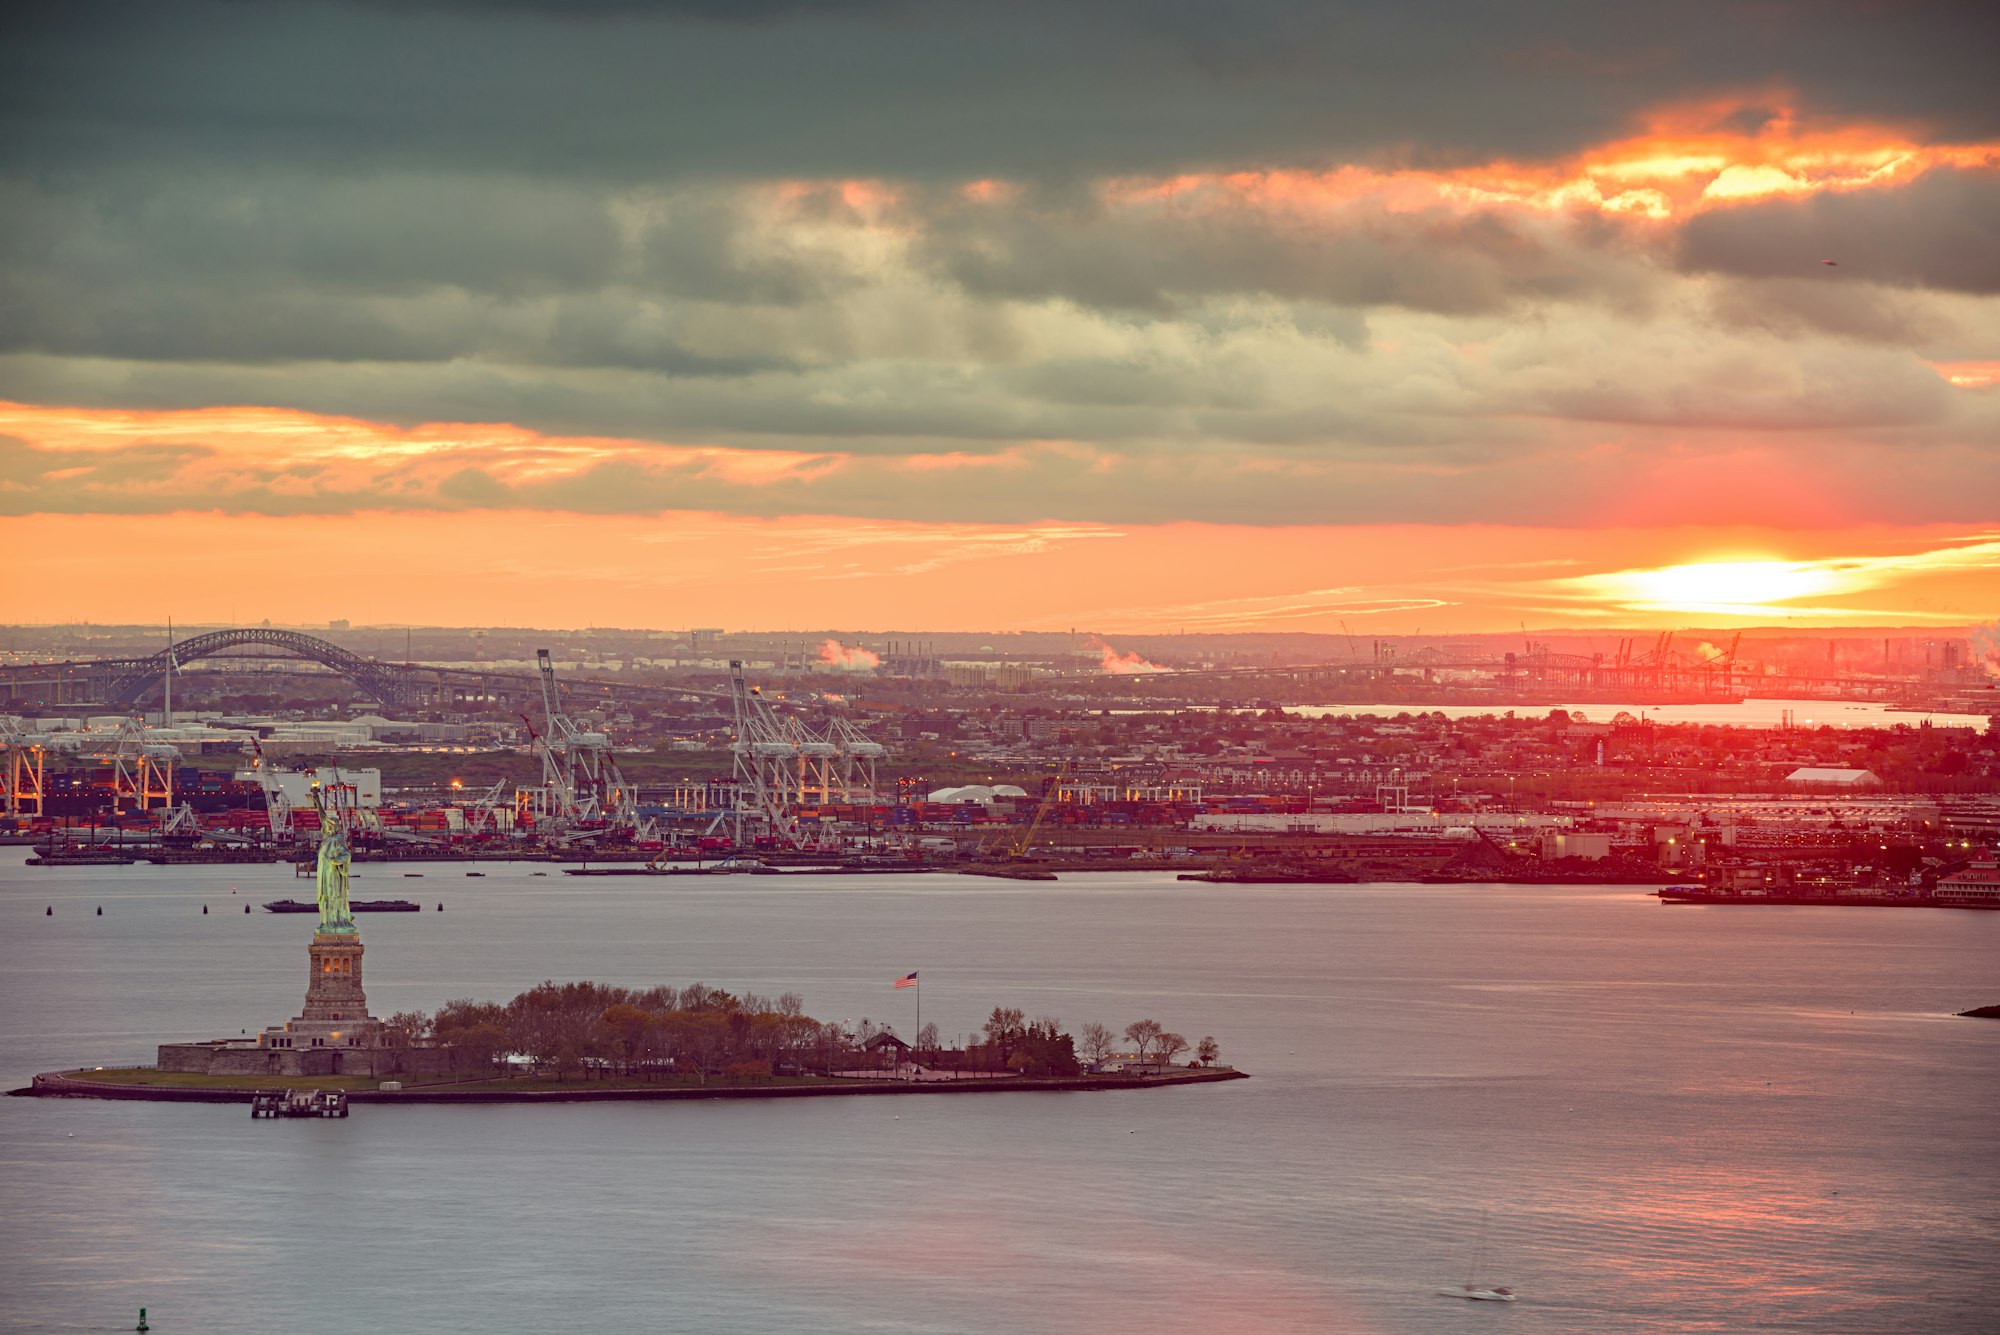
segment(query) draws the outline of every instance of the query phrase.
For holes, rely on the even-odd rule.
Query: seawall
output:
[[[359,1090],[347,1092],[350,1104],[515,1104],[932,1095],[1129,1090],[1218,1082],[1249,1078],[1246,1072],[1225,1068],[1181,1072],[1155,1077],[1091,1076],[1068,1078],[1015,1078],[996,1080],[906,1082],[833,1079],[822,1084],[798,1085],[591,1089],[581,1085],[572,1089],[507,1091],[495,1089],[464,1090],[411,1088],[399,1091]],[[250,1082],[239,1088],[200,1088],[117,1084],[77,1079],[74,1071],[38,1074],[30,1086],[7,1091],[15,1097],[88,1098],[170,1102],[249,1103],[259,1087]]]

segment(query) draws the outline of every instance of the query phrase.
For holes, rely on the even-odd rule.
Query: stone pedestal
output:
[[[362,979],[363,946],[356,934],[318,933],[309,946],[309,980],[302,1014],[284,1025],[267,1028],[260,1037],[258,1046],[285,1049],[376,1048],[384,1041],[383,1026],[368,1014]]]
[[[452,1053],[448,1047],[407,1047],[407,1037],[369,1015],[362,980],[363,945],[349,923],[346,930],[318,931],[310,942],[308,984],[302,1013],[287,1023],[265,1029],[258,1036],[159,1046],[157,1064],[161,1071],[243,1076],[380,1076],[443,1072],[452,1068]]]
[[[369,1021],[362,979],[363,946],[357,935],[316,934],[309,948],[309,979],[301,1021]]]

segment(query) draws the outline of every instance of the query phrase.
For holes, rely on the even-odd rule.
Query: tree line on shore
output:
[[[971,1073],[1064,1076],[1100,1066],[1118,1050],[1119,1033],[1098,1022],[1083,1024],[1074,1036],[1054,1017],[1027,1018],[1021,1009],[996,1006],[965,1048],[942,1048],[936,1024],[924,1024],[914,1045],[905,1045],[890,1025],[815,1020],[795,992],[771,998],[748,992],[740,996],[702,983],[637,989],[600,983],[546,981],[503,1003],[463,999],[448,1001],[435,1012],[409,1011],[392,1016],[387,1023],[409,1043],[448,1047],[462,1070],[523,1065],[558,1076],[676,1076],[740,1081],[885,1068],[910,1059],[925,1067]],[[1220,1053],[1213,1037],[1194,1043],[1145,1018],[1121,1031],[1133,1058],[1148,1065],[1167,1066],[1190,1051],[1199,1065],[1213,1065]]]

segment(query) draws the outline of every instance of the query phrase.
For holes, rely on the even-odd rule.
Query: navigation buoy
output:
[[[251,911],[251,906],[245,903],[243,910],[245,914],[249,914]]]
[[[444,906],[441,902],[437,906],[437,912],[444,912]]]
[[[209,911],[207,906],[204,904],[202,907],[202,911],[203,915],[207,915]]]
[[[140,1312],[138,1324],[135,1328],[136,1331],[143,1332],[149,1331],[150,1327],[147,1320],[147,1309],[142,1307]]]
[[[56,906],[52,904],[41,911],[44,918],[52,918],[56,916]]]
[[[103,911],[101,905],[96,908],[96,916],[102,916]]]

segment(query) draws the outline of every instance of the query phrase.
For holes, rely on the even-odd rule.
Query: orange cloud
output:
[[[637,439],[550,435],[508,423],[437,422],[408,427],[288,409],[241,406],[151,411],[46,406],[0,401],[0,434],[28,447],[31,480],[0,480],[0,499],[13,492],[17,510],[258,510],[269,511],[504,508],[525,503],[573,510],[681,508],[670,497],[694,487],[717,501],[783,486],[808,487],[842,473],[887,485],[928,476],[1029,468],[1040,458],[1085,459],[1090,452],[1062,442],[1031,442],[982,454],[953,450],[894,455],[664,443]],[[796,509],[814,509],[803,495]]]
[[[211,471],[272,465],[317,466],[322,477],[351,475],[357,484],[378,478],[384,464],[438,471],[475,463],[501,480],[530,479],[615,460],[643,461],[654,466],[694,470],[730,481],[752,484],[788,476],[832,460],[826,453],[672,445],[619,439],[550,436],[507,423],[427,423],[412,427],[277,408],[240,406],[160,411],[74,408],[0,402],[0,431],[51,453],[83,455],[142,446],[183,446],[209,451]]]
[[[1642,133],[1551,163],[1492,162],[1448,170],[1398,169],[1345,166],[1323,171],[1274,170],[1187,174],[1161,179],[1125,178],[1108,183],[1103,194],[1114,205],[1166,204],[1189,209],[1215,199],[1287,212],[1307,213],[1367,202],[1396,213],[1443,206],[1520,208],[1553,213],[1588,212],[1663,220],[1758,199],[1898,186],[1937,166],[1979,167],[2000,163],[2000,142],[1930,146],[1896,127],[1864,124],[1824,125],[1805,119],[1791,106],[1739,99],[1664,107],[1653,115]]]
[[[1929,362],[1934,370],[1949,383],[1960,388],[1981,389],[2000,384],[2000,360]]]

